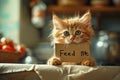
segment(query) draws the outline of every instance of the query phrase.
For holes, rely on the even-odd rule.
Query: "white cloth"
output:
[[[120,80],[120,66],[101,66],[91,67],[76,65],[72,65],[56,66],[49,65],[33,64],[2,64],[1,62],[0,67],[0,80]]]

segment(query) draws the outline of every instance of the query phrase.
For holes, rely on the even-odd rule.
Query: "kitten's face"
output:
[[[59,18],[55,15],[53,15],[53,26],[54,26],[52,34],[54,44],[55,43],[65,44],[76,43],[89,42],[93,34],[93,31],[90,25],[91,25],[90,22],[91,16],[89,12],[88,12],[81,17],[82,18],[77,17],[66,19],[61,19]]]

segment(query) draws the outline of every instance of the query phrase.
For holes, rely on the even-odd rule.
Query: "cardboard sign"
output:
[[[60,59],[64,62],[80,62],[83,58],[88,57],[90,57],[90,48],[88,43],[82,43],[80,44],[55,44],[55,55],[60,58],[62,58]]]

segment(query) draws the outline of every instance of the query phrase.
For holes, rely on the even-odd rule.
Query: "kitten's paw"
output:
[[[47,63],[49,65],[61,65],[62,63],[63,62],[59,59],[61,58],[53,57],[49,59]]]
[[[95,60],[91,58],[86,58],[82,60],[81,65],[90,66],[95,66],[96,64]]]

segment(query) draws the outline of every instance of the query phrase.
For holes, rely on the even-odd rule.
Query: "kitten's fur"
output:
[[[82,17],[77,16],[79,17],[75,17],[67,19],[61,19],[59,18],[55,15],[53,15],[53,30],[51,35],[52,39],[52,44],[58,43],[61,44],[68,44],[73,43],[77,44],[81,43],[86,42],[90,43],[90,41],[94,33],[94,32],[91,26],[91,16],[90,12],[85,13]],[[91,58],[83,59],[84,60],[79,63],[71,62],[63,62],[60,60],[61,59],[55,56],[54,56],[48,60],[47,64],[54,65],[69,64],[76,64],[89,66],[93,66],[95,65],[95,61]]]

